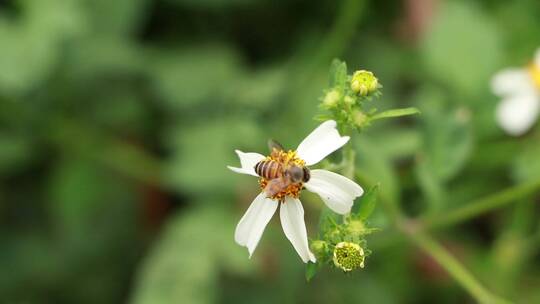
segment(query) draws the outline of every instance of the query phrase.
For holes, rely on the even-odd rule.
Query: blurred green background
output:
[[[225,166],[239,163],[233,149],[266,152],[266,140],[272,136],[291,149],[318,124],[313,119],[327,82],[329,64],[336,56],[346,61],[350,69],[372,69],[384,86],[382,99],[375,102],[379,109],[416,106],[423,115],[378,123],[354,140],[359,171],[365,178],[361,185],[381,183],[381,198],[399,204],[409,216],[436,216],[465,205],[472,200],[521,184],[540,180],[540,127],[517,139],[505,135],[494,122],[494,110],[498,100],[489,90],[489,78],[503,67],[526,65],[540,42],[540,3],[536,0],[503,1],[369,0],[322,1],[188,0],[2,0],[0,4],[0,303],[474,303],[473,299],[442,267],[393,230],[384,208],[378,206],[370,224],[383,230],[367,238],[372,252],[365,269],[347,276],[336,270],[324,270],[308,284],[304,278],[304,265],[284,236],[277,217],[271,221],[252,259],[233,239],[234,227],[259,189],[254,179],[229,172]],[[433,231],[434,236],[490,290],[517,303],[540,303],[540,237],[538,195],[526,195],[494,211]],[[314,195],[303,195],[309,236],[314,236],[322,204]]]

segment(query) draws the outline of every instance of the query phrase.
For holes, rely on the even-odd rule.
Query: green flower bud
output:
[[[336,106],[338,103],[341,96],[340,92],[334,89],[332,90],[327,92],[323,100],[323,103],[324,107],[328,108],[332,108]]]
[[[377,90],[378,86],[378,79],[374,76],[372,72],[364,70],[360,70],[355,72],[352,77],[351,82],[351,89],[356,93],[362,96],[365,96]]]
[[[350,220],[347,227],[347,231],[350,235],[355,236],[361,236],[365,234],[366,230],[365,224],[360,220]]]
[[[312,242],[311,243],[310,248],[317,258],[318,257],[324,256],[328,246],[326,242],[321,240],[316,240]]]
[[[353,105],[355,102],[354,98],[353,98],[349,96],[345,96],[344,99],[344,103],[349,105]]]
[[[333,255],[333,259],[335,266],[341,269],[346,272],[348,272],[358,268],[364,268],[364,263],[365,257],[363,249],[357,244],[349,242],[339,242],[335,247]]]
[[[356,110],[355,112],[354,110],[353,116],[354,124],[360,128],[365,127],[368,122],[368,116],[364,113],[361,111]]]

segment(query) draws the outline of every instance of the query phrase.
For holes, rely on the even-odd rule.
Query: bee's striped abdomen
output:
[[[281,164],[275,161],[271,160],[265,160],[258,162],[255,166],[255,172],[261,177],[268,179],[274,179],[280,177],[282,173],[282,168]]]

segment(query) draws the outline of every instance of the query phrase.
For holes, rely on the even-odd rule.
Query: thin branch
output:
[[[512,303],[493,294],[482,285],[463,265],[442,246],[435,240],[425,232],[420,229],[415,229],[405,228],[402,229],[409,238],[413,242],[433,258],[440,265],[465,289],[474,297],[477,302],[482,303],[497,304]]]
[[[530,182],[524,183],[483,198],[468,203],[457,209],[439,215],[427,216],[420,220],[420,225],[426,229],[445,227],[468,220],[485,213],[504,206],[508,204],[517,202],[521,199],[535,193],[540,190],[540,180],[535,180]]]

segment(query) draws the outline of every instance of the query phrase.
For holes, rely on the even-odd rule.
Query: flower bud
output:
[[[333,261],[335,266],[341,269],[346,272],[348,272],[358,268],[364,268],[364,263],[365,257],[363,249],[357,244],[349,242],[339,242],[335,247],[333,255]]]
[[[350,96],[345,96],[344,99],[344,103],[348,105],[352,105],[351,106],[355,103],[355,99]]]
[[[364,70],[360,70],[355,72],[352,77],[351,82],[351,89],[356,93],[362,96],[365,96],[377,90],[378,86],[378,79],[374,76],[372,72]]]
[[[327,244],[325,241],[319,240],[314,240],[316,241],[312,241],[310,247],[315,256],[319,257],[324,256],[327,248]]]
[[[367,115],[361,111],[356,110],[355,112],[354,110],[353,117],[354,123],[357,127],[361,128],[366,126],[366,123],[367,125],[369,121]]]
[[[364,223],[360,220],[350,220],[347,226],[347,231],[349,235],[358,237],[364,235],[366,232],[366,228]]]
[[[328,108],[332,108],[336,106],[338,103],[341,96],[341,94],[336,90],[334,89],[328,92],[327,92],[323,100],[323,103],[324,107]]]

